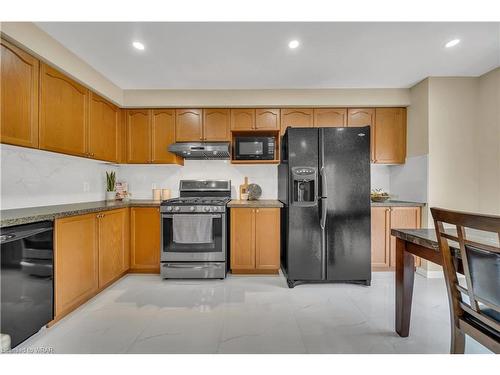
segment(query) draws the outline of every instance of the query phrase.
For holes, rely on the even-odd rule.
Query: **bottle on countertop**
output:
[[[239,199],[242,200],[248,200],[248,177],[245,176],[244,178],[244,182],[239,188]]]

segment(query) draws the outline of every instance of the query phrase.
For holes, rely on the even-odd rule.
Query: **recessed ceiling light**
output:
[[[291,41],[290,41],[288,45],[290,49],[294,49],[297,48],[300,44],[301,43],[297,40],[293,40]]]
[[[446,49],[447,48],[450,48],[455,46],[459,44],[460,43],[460,39],[455,39],[451,40],[445,44]]]
[[[139,50],[144,50],[145,48],[144,44],[140,42],[136,41],[135,40],[132,44],[134,48],[138,49]]]

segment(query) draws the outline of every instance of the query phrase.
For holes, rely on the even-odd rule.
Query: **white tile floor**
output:
[[[24,343],[20,348],[52,348],[54,353],[447,353],[449,349],[449,319],[445,287],[443,279],[427,279],[416,275],[410,338],[401,338],[393,332],[394,318],[394,273],[374,273],[371,287],[341,284],[303,285],[288,290],[283,276],[229,276],[225,281],[166,281],[152,275],[128,275],[49,329],[45,329]],[[467,340],[466,353],[484,353],[489,352],[473,340]]]

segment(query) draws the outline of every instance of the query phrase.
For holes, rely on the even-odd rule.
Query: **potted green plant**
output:
[[[113,170],[112,172],[106,172],[106,182],[107,186],[106,193],[106,200],[115,200],[116,193],[115,190],[116,174]]]

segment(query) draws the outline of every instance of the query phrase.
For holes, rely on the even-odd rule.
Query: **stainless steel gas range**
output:
[[[180,197],[161,202],[160,210],[162,223],[161,240],[161,278],[225,278],[227,269],[228,224],[226,206],[231,196],[231,182],[227,180],[180,180]]]

